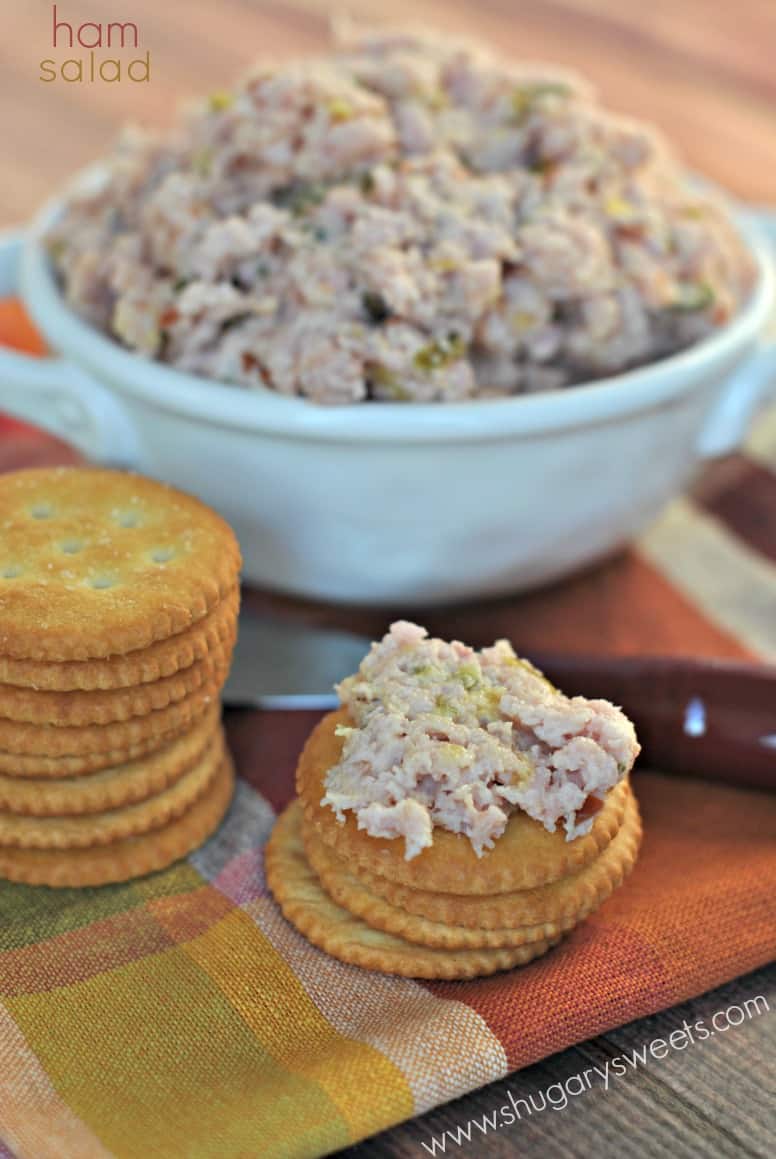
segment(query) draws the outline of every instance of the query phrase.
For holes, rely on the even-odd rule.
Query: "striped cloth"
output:
[[[239,713],[227,723],[242,780],[224,826],[204,848],[168,871],[131,884],[100,889],[52,891],[0,883],[0,1157],[78,1159],[89,1157],[319,1157],[598,1033],[682,1001],[776,957],[772,885],[776,871],[776,801],[756,792],[642,772],[635,779],[647,831],[641,858],[626,885],[558,948],[527,968],[467,983],[422,983],[364,972],[331,959],[308,944],[282,917],[264,886],[262,851],[276,812],[291,797],[293,760],[315,716],[307,713]],[[548,592],[432,618],[434,629],[483,640],[510,632],[523,647],[692,652],[697,655],[776,657],[776,416],[775,411],[762,420],[745,455],[731,457],[709,471],[692,496],[675,501],[632,552]],[[0,465],[46,456],[38,439],[7,428]]]

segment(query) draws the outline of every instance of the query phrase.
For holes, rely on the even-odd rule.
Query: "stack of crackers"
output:
[[[267,881],[285,916],[313,943],[340,960],[388,973],[422,978],[459,979],[485,975],[526,963],[544,953],[603,902],[620,885],[635,863],[641,836],[640,814],[627,777],[609,792],[588,833],[567,843],[563,831],[550,832],[522,811],[514,812],[493,848],[478,859],[468,838],[436,827],[432,845],[410,861],[404,860],[404,842],[374,837],[359,829],[351,812],[341,825],[331,809],[321,804],[326,771],[340,761],[343,739],[335,733],[337,726],[351,723],[345,709],[327,716],[312,733],[297,768],[297,798],[278,819],[267,849]]]
[[[25,471],[0,477],[0,876],[31,884],[70,886],[114,882],[160,869],[188,853],[214,831],[228,806],[233,786],[233,771],[221,728],[219,694],[226,677],[237,632],[240,554],[234,534],[221,518],[197,500],[140,476],[96,469],[63,468]]]

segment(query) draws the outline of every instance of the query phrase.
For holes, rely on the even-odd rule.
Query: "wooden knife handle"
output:
[[[642,746],[641,765],[679,774],[711,778],[764,789],[776,790],[776,668],[731,662],[701,661],[678,658],[633,658],[532,654],[529,658],[568,695],[603,696],[620,705],[634,723]]]

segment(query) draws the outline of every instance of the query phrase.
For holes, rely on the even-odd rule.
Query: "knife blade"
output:
[[[222,695],[226,704],[267,709],[333,709],[339,704],[333,685],[356,671],[372,642],[366,638],[340,631],[311,627],[284,620],[260,616],[243,607],[239,619],[239,632],[231,669]]]

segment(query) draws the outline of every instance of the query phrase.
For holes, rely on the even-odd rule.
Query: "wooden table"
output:
[[[674,138],[692,165],[745,198],[776,202],[776,68],[776,6],[772,0],[548,0],[353,0],[342,7],[364,18],[390,15],[392,21],[423,21],[449,31],[469,32],[488,38],[508,52],[570,64],[592,77],[611,107],[655,120]],[[178,98],[227,85],[262,52],[276,58],[322,48],[327,40],[327,12],[338,7],[327,0],[231,0],[160,3],[155,0],[60,0],[59,17],[73,22],[133,19],[138,26],[141,49],[152,52],[150,84],[43,83],[38,79],[40,59],[68,54],[51,50],[51,0],[2,0],[2,35],[0,39],[0,154],[4,176],[0,186],[0,222],[22,221],[68,174],[103,151],[127,117],[158,125],[169,124]]]
[[[593,78],[610,106],[657,121],[676,141],[690,164],[744,198],[776,204],[776,3],[772,0],[654,0],[643,4],[603,0],[362,0],[347,6],[361,17],[418,20],[491,39],[509,53],[569,63]],[[606,1159],[624,1154],[739,1157],[774,1154],[772,1061],[776,1055],[776,972],[771,968],[737,981],[689,1004],[602,1036],[347,1151],[347,1156],[420,1156],[422,1141],[505,1104],[508,1090],[523,1098],[601,1059],[647,1043],[675,1027],[757,995],[766,995],[771,1013],[632,1075],[608,1093],[596,1088],[564,1111],[548,1111],[516,1126],[447,1151],[462,1156],[595,1156]],[[39,79],[39,61],[51,54],[51,4],[40,0],[4,0],[0,58],[0,224],[20,222],[72,171],[105,150],[120,123],[129,117],[158,125],[169,124],[177,98],[224,86],[261,53],[278,58],[323,47],[327,34],[327,0],[263,4],[255,0],[191,0],[178,4],[139,0],[81,0],[59,3],[59,18],[74,21],[135,20],[143,49],[152,52],[150,84],[43,84]],[[561,586],[525,599],[440,614],[428,626],[450,632],[465,619],[467,638],[478,643],[508,630],[522,647],[564,648],[655,651],[738,656],[746,653],[726,632],[712,632],[682,600],[669,600],[658,574],[644,578],[644,563],[627,555]],[[357,615],[256,595],[261,604],[317,622],[342,622],[366,632],[385,622],[385,613]],[[724,481],[704,499],[713,505],[728,496]],[[641,623],[634,626],[629,591],[638,592]],[[568,636],[571,610],[576,628]]]
[[[607,1090],[596,1086],[562,1110],[547,1109],[524,1117],[520,1123],[484,1136],[474,1128],[471,1143],[457,1146],[448,1137],[446,1154],[466,1159],[588,1159],[665,1158],[669,1159],[765,1159],[774,1153],[773,1093],[776,1052],[776,968],[771,967],[741,978],[694,1001],[631,1024],[575,1047],[339,1154],[341,1159],[419,1159],[429,1153],[420,1146],[468,1124],[470,1120],[490,1115],[508,1102],[509,1093],[535,1107],[542,1107],[542,1094],[554,1083],[567,1081],[587,1068],[644,1046],[699,1018],[709,1022],[715,1013],[759,995],[766,996],[771,1013],[632,1074]]]

